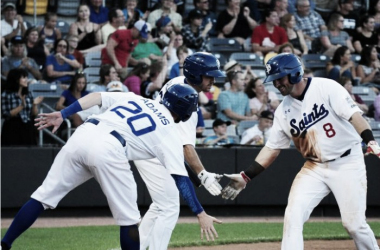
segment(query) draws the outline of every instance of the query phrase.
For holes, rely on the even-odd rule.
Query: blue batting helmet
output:
[[[220,65],[219,61],[216,57],[209,53],[205,52],[196,52],[185,59],[183,67],[184,76],[188,79],[191,84],[198,85],[202,85],[202,76],[217,77],[224,77],[226,76],[224,72],[220,70]]]
[[[287,75],[289,76],[289,83],[294,84],[300,82],[303,76],[304,72],[300,59],[293,54],[283,53],[278,55],[277,55],[269,60],[266,64],[266,73],[267,77],[265,78],[264,83],[273,81],[281,78]]]
[[[190,86],[186,84],[181,83],[179,84],[175,84],[169,87],[163,97],[161,103],[172,112],[179,116],[179,119],[184,122],[188,120],[191,116],[193,112],[197,110],[198,98],[198,93]]]

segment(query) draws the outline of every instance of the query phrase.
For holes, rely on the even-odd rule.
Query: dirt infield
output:
[[[112,217],[98,217],[76,218],[39,218],[32,227],[38,228],[39,227],[57,227],[80,226],[107,225],[114,225],[114,221]],[[268,243],[236,244],[232,245],[205,246],[197,247],[175,248],[169,248],[169,250],[248,250],[276,250],[280,249],[281,243],[279,242],[270,242]],[[305,241],[305,250],[322,250],[327,249],[332,250],[355,250],[356,248],[352,240],[333,240],[331,241]],[[225,223],[240,222],[283,222],[283,217],[217,217]],[[194,217],[180,217],[178,223],[197,223],[197,219]],[[326,221],[332,222],[333,221],[340,221],[339,218],[325,218],[313,218],[308,221],[317,221],[321,222]],[[8,228],[12,220],[7,218],[5,219],[1,218],[1,228]],[[380,217],[375,219],[370,219],[367,221],[380,221]],[[380,240],[378,240],[378,244],[380,245]]]

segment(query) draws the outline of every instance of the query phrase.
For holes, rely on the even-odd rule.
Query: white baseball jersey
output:
[[[319,162],[324,162],[338,158],[356,144],[361,143],[361,138],[349,121],[348,121],[355,112],[363,113],[357,106],[344,88],[336,82],[328,79],[314,77],[316,78],[309,78],[304,97],[302,101],[295,99],[289,95],[285,97],[275,112],[275,118],[270,137],[265,146],[274,149],[281,149],[289,147],[291,138],[304,158]]]
[[[175,123],[168,109],[157,101],[144,98],[133,93],[115,93],[101,92],[102,102],[102,109],[108,108],[103,114],[90,116],[109,126],[111,130],[116,130],[126,141],[125,152],[128,160],[137,160],[150,159],[156,157],[169,171],[172,174],[187,176],[187,173],[183,166],[184,159],[181,141],[178,138],[177,132],[174,128]]]

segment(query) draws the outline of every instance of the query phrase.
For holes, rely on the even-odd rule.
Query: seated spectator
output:
[[[297,11],[294,15],[296,20],[296,30],[302,30],[306,43],[308,46],[309,51],[317,52],[320,48],[320,38],[323,30],[327,30],[325,23],[319,13],[310,9],[310,0],[297,0]]]
[[[380,84],[380,64],[378,56],[378,54],[375,47],[373,46],[367,46],[369,47],[364,47],[361,53],[361,59],[356,69],[357,76],[360,77],[361,84],[363,84],[366,86],[372,87],[375,92],[379,94]]]
[[[252,45],[252,51],[261,56],[265,55],[269,52],[278,52],[279,46],[289,41],[288,40],[286,33],[284,29],[278,26],[279,24],[279,19],[276,11],[272,9],[266,9],[263,16],[265,21],[254,29],[252,35],[251,39]]]
[[[118,72],[122,80],[125,79],[128,73],[128,65],[131,53],[132,53],[139,42],[139,38],[148,39],[148,27],[145,21],[140,20],[135,23],[133,28],[124,30],[118,30],[113,33],[108,40],[107,45],[102,51],[102,64],[109,64],[113,65]]]
[[[173,30],[173,24],[168,16],[164,16],[162,17],[156,21],[156,28],[152,30],[151,34],[158,46],[159,45],[161,49],[162,48],[169,45],[171,34],[172,36]]]
[[[69,35],[77,35],[79,40],[77,48],[79,50],[85,50],[96,46],[101,43],[101,34],[100,30],[101,26],[95,23],[90,21],[90,15],[89,17],[90,11],[89,6],[83,4],[78,7],[78,12],[77,21],[70,25]],[[97,1],[99,0],[92,0]]]
[[[89,10],[90,11],[89,16],[90,22],[103,26],[107,21],[108,17],[108,12],[109,12],[108,8],[102,5],[104,1],[100,0],[90,0],[88,4]]]
[[[378,94],[374,101],[374,110],[375,108],[374,114],[374,118],[376,121],[380,121],[380,94]]]
[[[373,3],[372,4],[373,8],[370,8],[368,11],[369,15],[373,16],[375,23],[375,30],[379,29],[380,27],[380,0],[375,0],[371,2]]]
[[[292,44],[290,43],[285,43],[279,47],[278,54],[285,53],[295,54],[295,50]]]
[[[57,14],[55,13],[49,12],[45,14],[44,20],[45,22],[43,26],[38,26],[39,34],[40,38],[43,40],[45,45],[48,49],[50,51],[52,50],[56,41],[57,40],[62,38],[62,34],[60,30],[56,27],[57,23]]]
[[[216,37],[218,34],[216,30],[217,16],[214,12],[210,11],[210,1],[208,0],[194,0],[193,2],[195,9],[198,9],[202,14],[202,21],[201,25],[204,27],[210,22],[212,23],[212,27],[208,34],[211,37]]]
[[[163,51],[167,58],[168,64],[168,74],[167,74],[169,77],[170,71],[171,69],[174,64],[178,62],[178,59],[176,51],[177,51],[178,47],[182,46],[183,44],[183,39],[182,34],[178,33],[179,34],[173,34],[168,46],[163,49]],[[189,55],[193,54],[192,50],[190,50],[189,47],[187,52],[188,54]]]
[[[121,10],[125,19],[126,25],[128,29],[132,28],[135,22],[141,19],[145,20],[146,21],[148,17],[149,13],[149,11],[146,11],[145,14],[139,9],[137,8],[138,2],[138,0],[126,0],[125,3],[125,8]]]
[[[22,36],[24,35],[27,28],[23,21],[23,19],[21,15],[17,15],[17,13],[16,8],[14,4],[10,2],[5,2],[2,6],[1,15],[2,13],[3,18],[1,21],[1,35],[6,41],[6,45],[13,37],[18,36]]]
[[[351,97],[354,101],[357,106],[362,110],[364,115],[366,115],[368,111],[369,108],[368,107],[364,102],[359,95],[355,94],[352,93],[352,87],[353,87],[351,79],[343,76],[339,79],[339,83],[347,90]]]
[[[160,48],[154,41],[149,32],[148,34],[148,38],[146,39],[141,37],[138,44],[133,51],[131,55],[130,61],[130,65],[136,66],[138,62],[145,62],[150,65],[153,62],[158,60],[162,60],[164,56],[161,49]]]
[[[327,77],[336,81],[340,81],[339,80],[340,77],[344,76],[352,80],[356,77],[355,67],[355,63],[351,60],[351,53],[349,49],[345,46],[343,46],[338,48],[335,52],[333,57],[331,61],[327,63],[326,67]]]
[[[296,52],[292,54],[295,54],[299,56],[304,55],[308,53],[308,48],[306,44],[304,36],[302,30],[295,30],[295,18],[293,14],[288,13],[284,15],[281,19],[280,26],[285,29],[285,30],[287,34],[288,40],[293,46],[295,51]]]
[[[258,124],[257,124],[243,132],[242,137],[240,144],[247,145],[259,145],[264,146],[268,139],[270,135],[271,129],[273,122],[274,116],[272,112],[267,110],[265,110],[260,113],[259,120]]]
[[[33,80],[41,80],[42,76],[39,70],[39,67],[35,60],[26,56],[27,54],[26,46],[24,40],[21,36],[14,36],[11,40],[10,55],[4,57],[1,64],[1,74],[6,77],[11,69],[19,68],[23,68],[27,71],[29,79]]]
[[[339,0],[339,5],[336,11],[331,14],[337,13],[344,17],[344,26],[343,30],[349,34],[351,38],[353,37],[356,32],[356,29],[360,26],[359,23],[359,17],[354,11],[354,0]]]
[[[206,26],[202,26],[202,18],[203,16],[200,10],[194,9],[193,10],[189,12],[188,16],[189,24],[186,24],[181,31],[183,36],[184,42],[185,45],[189,48],[195,51],[205,51],[206,49],[206,45],[208,38],[208,32],[211,30],[212,26],[212,22],[207,23]]]
[[[324,48],[323,53],[324,54],[330,57],[332,57],[337,49],[342,46],[346,46],[350,51],[353,54],[355,50],[353,46],[349,34],[344,31],[343,30],[344,26],[343,21],[344,23],[344,17],[338,14],[332,14],[328,22],[328,27],[327,25],[328,30],[322,33],[321,42]]]
[[[72,55],[68,54],[68,42],[64,39],[59,39],[55,42],[54,49],[54,54],[48,56],[46,60],[46,73],[47,77],[45,80],[49,82],[59,82],[64,84],[68,87],[73,77],[76,73],[76,70],[82,66]]]
[[[167,65],[167,61],[165,56],[161,61],[157,61],[152,63],[150,67],[150,75],[148,79],[142,82],[140,92],[143,97],[152,99],[156,99],[156,98],[164,83],[166,78]]]
[[[247,7],[241,8],[240,6],[241,0],[226,0],[227,8],[220,13],[217,20],[216,30],[217,30],[219,38],[235,38],[240,44],[244,44],[246,39],[252,35],[252,30],[257,26],[257,22],[250,16],[250,9]]]
[[[83,54],[78,50],[77,49],[78,42],[79,40],[77,35],[70,35],[67,37],[68,45],[68,54],[72,55],[80,64],[82,66],[78,69],[82,69],[85,65],[85,60]]]
[[[37,145],[34,123],[34,119],[38,112],[38,105],[43,101],[43,97],[40,96],[34,99],[30,91],[28,91],[28,73],[25,69],[19,68],[15,68],[10,70],[5,84],[4,91],[1,96],[1,113],[4,120],[2,131],[1,146],[22,145]]]
[[[218,146],[230,144],[235,144],[237,143],[234,139],[233,137],[227,135],[227,126],[231,125],[231,121],[225,121],[221,119],[215,119],[213,123],[213,128],[215,135],[213,136],[209,136],[204,139],[203,144],[215,146]]]
[[[270,91],[266,91],[265,87],[261,78],[253,78],[248,84],[245,89],[245,93],[246,93],[249,99],[249,106],[252,114],[257,116],[258,118],[263,110],[268,110],[272,112],[276,110],[280,103],[277,96],[274,92]]]
[[[288,6],[287,11],[291,14],[293,14],[298,10],[296,9],[297,5],[297,0],[288,0]],[[315,2],[312,0],[310,0],[310,8],[313,12],[315,9]]]
[[[257,116],[252,114],[249,105],[249,101],[248,97],[244,92],[244,77],[242,71],[235,71],[229,72],[227,74],[228,79],[231,84],[231,88],[220,93],[217,103],[218,112],[216,117],[226,121],[230,121],[236,124],[238,122],[244,120],[257,120]]]
[[[357,53],[361,53],[361,52],[365,47],[378,45],[378,39],[379,39],[377,35],[374,31],[375,22],[373,17],[368,15],[365,15],[361,20],[360,30],[353,36],[353,45]]]
[[[173,0],[162,0],[162,3],[161,8],[155,10],[150,13],[148,17],[148,21],[147,22],[151,25],[151,29],[157,28],[156,27],[156,22],[163,16],[168,16],[170,19],[172,23],[173,29],[177,33],[181,31],[182,27],[182,16],[175,11],[172,7],[173,7]]]
[[[279,18],[281,18],[285,15],[288,14],[288,9],[287,11],[288,5],[288,1],[286,0],[275,0],[274,2],[275,4],[274,9],[277,13]]]
[[[114,8],[109,11],[108,18],[108,22],[104,25],[102,26],[101,30],[102,42],[103,44],[107,43],[108,37],[114,32],[119,29],[126,29],[125,22],[125,18],[122,11],[120,9]]]
[[[242,65],[238,63],[238,62],[234,60],[230,60],[228,63],[227,62],[223,68],[226,73],[230,72],[239,71],[243,72],[243,74],[244,80],[248,74],[255,78],[256,76],[252,71],[250,67],[246,66],[245,70],[243,70]],[[226,82],[224,85],[224,89],[226,90],[230,89],[230,82],[228,82],[228,78],[226,78]]]
[[[141,83],[145,81],[149,78],[150,70],[150,66],[144,62],[140,62],[135,66],[127,76],[123,84],[127,87],[129,91],[134,93],[138,95],[140,95]]]
[[[183,45],[179,47],[178,46],[177,53],[178,62],[172,66],[170,74],[168,79],[172,79],[179,76],[183,76],[183,64],[185,60],[188,55],[187,51],[188,51],[187,47],[184,45]]]
[[[88,84],[86,89],[90,92],[105,92],[107,91],[107,87],[110,82],[119,81],[120,81],[120,79],[116,70],[115,67],[109,64],[102,64],[99,70],[99,75],[100,79],[98,84],[92,83],[94,84]],[[123,88],[123,92],[128,92],[128,88],[127,87],[123,85],[122,88]]]
[[[24,39],[26,43],[27,55],[30,58],[34,59],[34,61],[38,64],[40,72],[44,69],[46,62],[46,58],[50,53],[48,48],[44,45],[44,41],[39,39],[38,29],[35,27],[30,27],[25,33]]]

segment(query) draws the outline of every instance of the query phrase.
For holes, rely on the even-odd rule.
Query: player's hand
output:
[[[203,236],[205,233],[207,241],[211,240],[210,239],[214,241],[214,235],[216,239],[217,237],[218,239],[218,234],[213,225],[214,222],[220,224],[223,222],[219,220],[214,217],[210,216],[204,211],[197,215],[198,219],[201,229],[201,238],[203,241]]]
[[[198,177],[201,181],[202,184],[212,195],[217,196],[221,193],[222,188],[219,183],[218,183],[223,176],[223,175],[216,174],[214,173],[210,173],[205,170],[202,170],[198,175]]]
[[[227,175],[229,174],[225,174],[223,175],[231,179],[229,183],[222,191],[222,198],[229,200],[228,199],[234,200],[241,191],[245,188],[247,183],[243,178],[241,174],[241,173],[237,174],[233,174]]]
[[[373,141],[368,142],[367,146],[367,150],[365,154],[366,155],[373,154],[377,156],[379,159],[380,157],[380,147],[377,142],[373,140]]]
[[[62,123],[63,121],[63,119],[61,113],[62,112],[54,112],[49,114],[43,113],[39,114],[39,117],[35,119],[35,126],[39,128],[36,129],[41,130],[47,128],[51,126],[55,126],[54,127],[52,131],[54,134]]]

